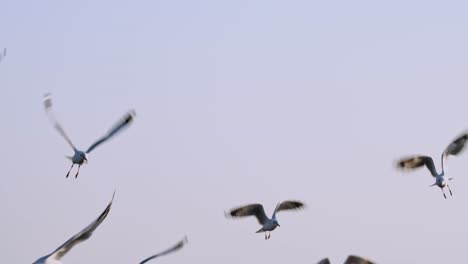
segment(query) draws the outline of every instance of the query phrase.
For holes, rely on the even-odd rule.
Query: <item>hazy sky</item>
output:
[[[0,254],[3,263],[30,263],[49,253],[96,218],[103,210],[116,189],[114,204],[108,217],[88,241],[75,247],[62,261],[67,264],[90,263],[137,263],[144,258],[170,246],[187,234],[190,242],[181,252],[153,261],[161,263],[314,263],[325,256],[340,264],[349,253],[361,255],[381,263],[464,263],[468,241],[468,153],[450,159],[447,172],[456,179],[450,184],[454,195],[445,200],[439,188],[427,188],[434,181],[426,169],[409,174],[396,171],[393,166],[396,159],[409,154],[428,154],[436,157],[436,166],[440,170],[439,155],[448,143],[468,126],[468,3],[464,1],[257,1],[37,1],[7,0],[1,3],[0,30],[0,50],[7,46],[8,54],[0,64],[2,128],[0,155],[2,167],[0,190]],[[63,157],[73,151],[51,126],[42,108],[42,94],[52,92],[57,116],[76,145],[84,150],[129,109],[136,108],[137,118],[131,127],[94,151],[77,179],[64,177],[71,163]],[[270,215],[276,203],[285,199],[305,200],[308,207],[304,211],[279,213],[280,226],[266,242],[254,219],[225,219],[224,211],[246,203],[261,202]]]

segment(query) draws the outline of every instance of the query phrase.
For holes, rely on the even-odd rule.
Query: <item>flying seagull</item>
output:
[[[285,201],[278,204],[273,214],[271,219],[266,216],[263,206],[260,204],[252,204],[240,207],[233,209],[226,215],[233,217],[241,217],[254,215],[257,219],[262,228],[255,233],[265,232],[265,240],[269,239],[271,234],[270,234],[275,228],[280,226],[276,218],[276,213],[280,211],[294,209],[301,209],[305,206],[303,202],[297,201]]]
[[[438,174],[435,167],[433,159],[429,156],[419,155],[408,157],[402,159],[397,162],[397,166],[401,169],[413,169],[418,168],[424,166],[430,171],[431,175],[435,178],[436,182],[429,187],[438,186],[442,191],[445,198],[447,198],[443,187],[447,187],[452,196],[452,192],[447,181],[445,180],[444,167],[444,163],[449,155],[456,155],[462,152],[466,143],[468,139],[468,133],[463,133],[450,143],[443,152],[441,156],[441,161],[442,173]],[[451,180],[454,178],[450,178],[447,180]]]
[[[351,255],[345,260],[344,264],[374,264],[374,262],[368,260],[358,256],[352,255]],[[327,258],[325,258],[323,259],[316,264],[331,264],[330,260]]]
[[[103,136],[95,142],[85,151],[78,150],[67,135],[64,130],[55,117],[52,111],[52,100],[50,94],[45,94],[44,99],[44,104],[45,110],[50,120],[54,127],[73,149],[75,154],[72,156],[66,156],[72,161],[72,165],[66,175],[67,179],[71,170],[75,164],[78,164],[78,169],[76,173],[75,178],[77,178],[79,173],[80,168],[82,164],[88,161],[87,155],[98,146],[104,142],[111,138],[115,135],[120,131],[131,124],[136,114],[134,110],[128,112]]]
[[[76,245],[86,240],[91,237],[96,228],[103,222],[109,213],[114,198],[115,190],[112,199],[105,209],[98,218],[81,231],[72,237],[53,252],[50,254],[42,257],[37,260],[32,264],[58,264],[63,263],[59,260],[70,250]]]
[[[177,244],[166,250],[157,254],[151,256],[140,262],[139,264],[143,264],[153,259],[179,250],[187,243],[188,243],[187,237],[185,235],[184,239],[183,239],[177,243]]]

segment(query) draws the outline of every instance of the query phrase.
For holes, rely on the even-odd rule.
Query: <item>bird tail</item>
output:
[[[435,183],[429,186],[427,187],[432,187],[437,185],[437,183]]]
[[[256,233],[266,232],[265,231],[263,228],[262,226],[262,228],[255,232]]]
[[[74,159],[73,158],[72,156],[66,156],[64,157],[70,160]]]

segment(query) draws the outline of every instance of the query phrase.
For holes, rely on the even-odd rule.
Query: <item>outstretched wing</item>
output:
[[[460,153],[464,148],[466,143],[468,140],[468,133],[465,133],[459,136],[448,145],[444,151],[444,155],[446,156],[451,155],[456,155]]]
[[[415,156],[404,158],[398,161],[397,162],[397,167],[401,169],[413,169],[421,167],[425,165],[431,173],[433,177],[437,177],[437,172],[432,158],[428,156],[424,156],[420,155],[419,156]]]
[[[373,264],[375,263],[371,261],[358,256],[353,255],[349,255],[344,264]]]
[[[177,243],[177,244],[170,248],[164,251],[154,255],[147,258],[138,264],[143,264],[155,258],[171,253],[181,249],[186,243],[188,243],[187,237],[183,237],[185,238]]]
[[[89,153],[95,148],[102,143],[106,141],[123,129],[132,123],[133,120],[135,116],[136,115],[134,110],[131,110],[124,115],[124,117],[119,120],[108,132],[108,133],[91,145],[86,151],[86,153]]]
[[[55,116],[52,110],[52,103],[51,94],[48,93],[44,95],[44,107],[50,121],[53,125],[54,127],[67,142],[75,151],[77,150],[70,139],[67,135],[64,130],[55,117]]]
[[[277,206],[273,214],[273,218],[277,217],[276,216],[276,213],[280,211],[287,210],[297,209],[301,209],[305,207],[305,205],[303,202],[291,200],[287,200],[277,205]]]
[[[114,198],[115,192],[113,193],[112,199],[105,209],[98,218],[77,234],[71,238],[49,255],[48,257],[56,260],[60,260],[68,251],[76,245],[90,238],[93,233],[98,226],[103,222],[109,213]]]
[[[232,217],[234,217],[255,216],[260,224],[263,225],[268,221],[268,218],[265,213],[264,210],[263,206],[260,204],[251,204],[245,206],[239,207],[231,210],[228,214]]]

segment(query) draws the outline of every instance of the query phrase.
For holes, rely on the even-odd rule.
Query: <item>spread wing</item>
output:
[[[344,264],[375,264],[375,263],[371,261],[358,256],[353,255],[349,255]]]
[[[67,135],[62,127],[55,117],[55,116],[52,110],[52,101],[51,96],[49,93],[44,95],[44,107],[47,115],[50,121],[53,125],[54,127],[67,142],[76,152],[77,150],[70,139]]]
[[[263,225],[268,221],[268,218],[265,213],[264,210],[263,206],[260,204],[252,204],[244,206],[233,209],[228,214],[232,217],[236,217],[255,216],[260,224]]]
[[[172,247],[164,251],[157,254],[151,256],[147,258],[138,264],[143,264],[155,258],[171,253],[179,250],[187,243],[188,243],[187,237],[185,237],[185,238]]]
[[[468,133],[465,133],[459,136],[448,145],[444,151],[444,155],[446,156],[451,155],[456,155],[462,152],[468,139]]]
[[[120,131],[121,131],[126,127],[131,124],[135,116],[135,111],[131,110],[124,115],[107,133],[107,134],[102,137],[90,146],[86,151],[86,153],[89,153],[95,148],[102,143],[106,141],[115,135]]]
[[[437,177],[437,172],[432,158],[428,156],[424,156],[420,155],[421,156],[415,156],[404,158],[398,161],[397,162],[397,167],[401,169],[413,169],[418,168],[424,166],[428,167],[427,168],[431,173],[433,177]]]
[[[303,202],[291,200],[287,200],[277,205],[277,206],[273,214],[273,218],[277,217],[276,216],[276,213],[280,211],[296,209],[302,209],[306,206],[305,205]]]
[[[59,260],[70,250],[76,245],[90,238],[93,233],[98,226],[103,222],[109,213],[114,197],[115,191],[112,199],[105,209],[98,218],[81,231],[67,241],[63,244],[47,257],[47,259],[51,258],[55,260]]]

